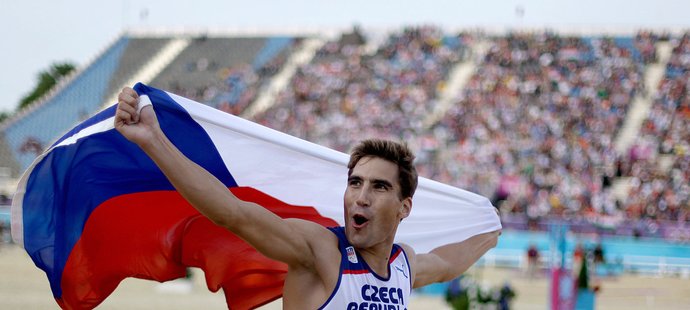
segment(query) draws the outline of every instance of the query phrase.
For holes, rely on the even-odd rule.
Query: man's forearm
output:
[[[180,152],[165,135],[162,131],[158,131],[153,139],[140,147],[157,165],[180,194],[200,212],[215,223],[226,227],[231,224],[226,222],[233,218],[232,214],[239,215],[230,207],[241,202],[216,178],[207,171],[189,159]]]
[[[491,248],[495,247],[499,233],[498,231],[495,231],[474,236],[462,242],[442,246],[431,251],[431,253],[435,254],[448,264],[445,274],[442,274],[438,282],[442,282],[449,281],[459,276],[468,269]]]
[[[444,245],[434,249],[430,253],[416,255],[416,271],[413,285],[415,289],[433,283],[450,281],[463,273],[490,249],[496,245],[498,235],[499,231],[477,235],[461,242]]]

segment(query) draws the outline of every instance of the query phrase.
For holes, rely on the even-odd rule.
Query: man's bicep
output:
[[[449,268],[446,262],[434,253],[416,254],[415,273],[413,288],[417,288],[440,281],[442,275],[447,273]]]
[[[263,254],[272,259],[284,262],[290,265],[298,264],[307,265],[311,264],[314,256],[312,244],[317,243],[319,239],[327,237],[327,229],[319,224],[299,219],[283,219],[259,205],[248,203],[252,207],[244,208],[253,214],[245,216],[252,219],[233,229],[239,236]]]
[[[417,288],[440,281],[442,275],[447,273],[449,268],[446,261],[445,261],[435,253],[429,253],[417,254],[411,246],[405,244],[401,244],[405,250],[408,257],[410,266],[412,269],[412,284],[413,288]]]
[[[481,256],[496,245],[498,235],[501,231],[495,231],[474,236],[461,242],[444,245],[434,249],[429,254],[417,254],[417,260],[419,281],[415,280],[414,287],[419,287],[437,282],[444,282],[449,281],[459,276],[475,263]]]

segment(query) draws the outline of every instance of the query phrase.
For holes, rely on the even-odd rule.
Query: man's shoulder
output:
[[[416,256],[416,252],[415,252],[414,248],[407,244],[403,243],[395,243],[401,247],[408,258]]]
[[[324,292],[330,292],[337,282],[339,273],[340,260],[339,240],[335,233],[330,230],[329,228],[316,223],[299,219],[290,219],[288,220],[299,233],[304,235],[309,245],[311,253],[304,253],[304,255],[311,255],[310,264],[291,266],[288,273],[293,275],[292,277],[300,279],[299,283],[320,283],[324,288]]]
[[[410,270],[413,275],[413,280],[416,269],[417,261],[417,255],[414,249],[414,248],[407,244],[402,243],[398,243],[398,244],[403,250],[403,252],[408,263]]]
[[[301,230],[316,231],[328,231],[330,227],[331,226],[325,226],[316,222],[304,219],[298,218],[285,218],[285,222],[286,221],[295,227],[299,227]]]
[[[330,228],[317,223],[302,219],[295,218],[285,219],[292,226],[295,233],[300,234],[314,247],[318,249],[325,249],[322,247],[331,247],[337,250],[338,244],[338,238],[335,232],[330,229]]]

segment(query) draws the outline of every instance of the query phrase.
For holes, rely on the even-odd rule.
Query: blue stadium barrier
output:
[[[36,153],[20,151],[29,138],[33,138],[45,149],[57,138],[79,122],[99,110],[111,77],[119,65],[119,61],[128,43],[128,38],[124,37],[119,40],[102,55],[53,97],[30,113],[9,126],[5,131],[6,138],[12,153],[17,160],[23,172],[36,158]]]

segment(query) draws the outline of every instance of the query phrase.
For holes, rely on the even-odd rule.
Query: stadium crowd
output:
[[[422,175],[490,197],[505,213],[524,216],[532,220],[557,217],[604,227],[616,227],[628,219],[649,221],[634,230],[653,234],[656,220],[672,220],[687,221],[687,216],[679,217],[681,207],[672,208],[631,198],[620,200],[614,196],[610,185],[632,164],[614,150],[614,141],[622,125],[632,99],[638,94],[644,94],[644,66],[656,60],[656,35],[643,31],[633,38],[632,45],[618,44],[616,38],[598,37],[564,37],[550,33],[512,34],[489,39],[493,46],[479,64],[477,72],[466,85],[457,103],[448,111],[443,119],[429,128],[424,128],[423,121],[437,103],[436,94],[443,86],[449,67],[461,60],[465,43],[476,38],[465,34],[455,37],[445,36],[438,28],[405,29],[401,35],[394,35],[373,55],[367,56],[361,46],[345,45],[335,41],[326,44],[312,63],[300,69],[285,92],[281,93],[275,106],[255,119],[262,124],[345,152],[354,140],[369,136],[402,138],[411,142],[419,150],[417,162]],[[681,196],[665,194],[679,206],[688,204]],[[673,162],[677,171],[687,177],[682,160]],[[642,204],[650,212],[638,212]],[[664,187],[665,192],[674,190]]]
[[[607,38],[584,40],[579,37],[561,37],[554,34],[543,33],[539,34],[514,34],[497,38],[472,79],[465,88],[463,97],[432,130],[440,145],[446,145],[429,161],[425,172],[435,178],[492,197],[494,202],[505,213],[525,214],[533,220],[553,215],[577,220],[583,218],[591,222],[619,222],[623,220],[622,207],[614,198],[610,189],[610,178],[615,170],[616,154],[613,148],[614,139],[621,126],[630,101],[642,89],[641,64],[633,59],[631,52],[614,44],[614,40]]]
[[[272,128],[345,152],[356,141],[365,137],[389,137],[411,139],[424,131],[423,121],[434,106],[437,92],[442,88],[450,68],[459,61],[464,45],[465,36],[448,37],[437,27],[406,28],[403,32],[391,35],[373,55],[368,55],[364,45],[346,44],[340,41],[332,41],[325,44],[311,63],[300,68],[285,91],[280,93],[274,106],[254,119],[258,122]]]
[[[281,53],[260,67],[256,67],[249,63],[242,63],[231,65],[223,65],[212,59],[202,56],[187,63],[185,67],[187,72],[208,72],[216,76],[213,81],[200,87],[192,87],[178,83],[171,84],[169,91],[182,96],[208,105],[228,113],[239,115],[256,99],[261,89],[266,86],[268,81],[285,65],[288,55],[302,40],[296,40],[288,49],[289,51]]]
[[[641,129],[640,138],[628,154],[625,175],[632,178],[630,193],[626,201],[628,215],[632,218],[645,218],[675,221],[682,225],[690,220],[690,214],[688,208],[690,204],[690,100],[688,94],[690,90],[690,33],[685,33],[681,38],[671,40],[672,53],[666,68],[665,74],[658,86],[657,91],[654,95],[651,110]],[[690,235],[684,237],[690,239]]]

